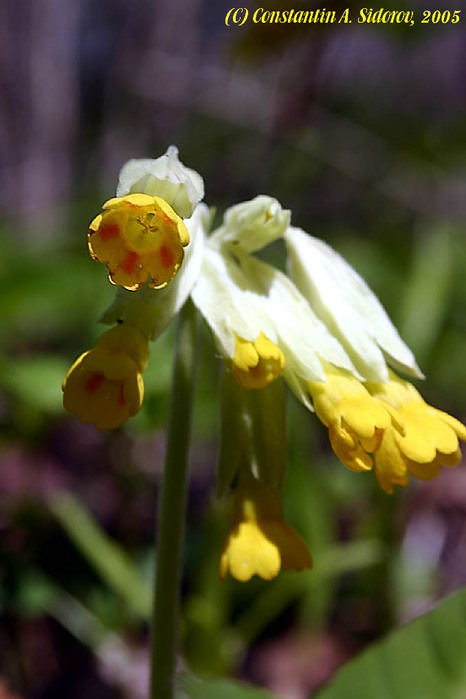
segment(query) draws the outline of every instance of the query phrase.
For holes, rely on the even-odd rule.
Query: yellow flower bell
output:
[[[441,466],[455,466],[461,459],[459,439],[466,440],[466,427],[452,416],[433,407],[426,403],[419,392],[408,382],[401,379],[390,371],[390,380],[386,383],[368,383],[368,388],[374,398],[391,410],[395,409],[401,424],[392,424],[384,431],[382,439],[374,455],[375,473],[382,488],[392,494],[394,485],[407,486],[409,473],[423,480],[431,480],[437,476]]]
[[[166,286],[177,273],[183,260],[184,252],[183,248],[189,243],[190,238],[185,224],[168,203],[159,197],[138,193],[110,199],[103,206],[103,211],[91,222],[88,235],[88,245],[90,254],[96,260],[107,264],[110,282],[132,291],[136,290],[148,282],[149,287],[158,289]]]
[[[263,388],[269,384],[283,372],[285,365],[285,358],[280,348],[262,333],[254,342],[245,340],[237,337],[235,351],[231,365],[232,374],[235,379],[243,388],[252,389]]]
[[[113,429],[120,426],[131,416],[135,415],[142,405],[144,389],[141,373],[145,369],[148,359],[148,342],[137,329],[123,323],[107,331],[99,340],[95,348],[82,354],[70,368],[63,383],[64,399],[64,407],[78,417],[83,423],[93,423],[97,429]]]
[[[278,492],[256,478],[247,470],[243,469],[239,477],[239,482],[234,495],[232,524],[224,545],[220,560],[219,569],[220,578],[224,579],[228,573],[241,582],[247,581],[255,574],[264,579],[269,580],[275,577],[281,569],[299,571],[312,566],[312,557],[306,544],[301,538],[283,519],[282,508]]]
[[[333,450],[348,468],[357,471],[366,471],[372,469],[372,460],[368,453],[375,451],[380,444],[384,431],[391,425],[392,419],[396,419],[390,406],[385,406],[375,399],[356,378],[335,368],[327,368],[326,373],[326,382],[308,382],[309,389],[317,416],[329,430],[329,437]]]

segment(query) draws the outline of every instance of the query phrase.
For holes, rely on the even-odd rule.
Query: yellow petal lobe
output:
[[[232,375],[239,385],[247,389],[257,389],[266,387],[283,372],[285,365],[285,360],[282,350],[262,333],[254,342],[237,337],[234,355],[231,366]]]
[[[144,194],[132,194],[122,197],[114,197],[103,204],[103,210],[90,224],[88,236],[88,245],[91,256],[98,261],[105,263],[109,271],[109,278],[112,283],[135,291],[147,282],[151,288],[163,288],[177,273],[182,263],[184,255],[184,248],[189,242],[189,234],[183,221],[162,198]]]
[[[403,426],[402,432],[393,424],[385,430],[381,443],[374,455],[375,473],[382,488],[391,494],[394,485],[407,485],[410,473],[423,480],[431,480],[437,476],[441,466],[455,466],[461,459],[459,439],[466,440],[466,428],[462,423],[446,413],[436,409],[426,403],[419,392],[408,382],[401,379],[391,371],[388,383],[370,383],[366,385],[373,396],[383,405],[394,408],[401,419]]]
[[[249,472],[240,476],[240,480],[234,495],[233,506],[233,521],[224,545],[219,564],[219,574],[223,580],[229,572],[236,579],[242,582],[249,580],[254,574],[268,581],[275,577],[281,569],[298,571],[312,566],[312,557],[306,544],[296,532],[284,521],[279,494],[274,490],[254,477]]]
[[[144,388],[141,372],[145,369],[148,358],[148,343],[139,331],[125,324],[116,326],[105,333],[93,349],[84,353],[77,359],[68,372],[63,383],[64,400],[64,408],[73,413],[84,423],[93,423],[97,429],[113,429],[120,426],[130,417],[137,413],[143,402]]]
[[[333,367],[328,367],[325,372],[327,381],[312,382],[308,384],[316,415],[328,429],[331,445],[335,453],[348,468],[357,471],[365,471],[372,469],[372,460],[367,452],[373,452],[379,447],[384,430],[391,426],[393,409],[389,410],[373,397],[357,379]]]

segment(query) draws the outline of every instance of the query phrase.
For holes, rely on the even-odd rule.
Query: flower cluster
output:
[[[94,349],[82,355],[70,369],[64,383],[64,406],[85,422],[93,422],[97,428],[116,428],[140,409],[143,396],[142,373],[148,361],[148,341],[156,339],[190,296],[210,329],[223,362],[221,407],[222,423],[218,475],[220,494],[233,489],[233,520],[221,555],[219,572],[222,578],[229,572],[239,580],[248,580],[254,573],[268,580],[282,569],[302,570],[313,562],[305,543],[284,520],[280,497],[286,466],[285,381],[299,400],[326,426],[333,451],[349,469],[359,472],[373,471],[381,487],[388,493],[408,484],[409,474],[425,480],[434,478],[442,466],[454,466],[461,459],[459,440],[466,440],[466,428],[458,420],[428,405],[411,383],[395,374],[423,378],[412,353],[400,337],[377,298],[353,268],[325,243],[290,225],[290,215],[273,197],[261,196],[228,209],[221,226],[208,235],[211,215],[203,203],[203,179],[180,163],[173,146],[160,159],[131,161],[122,168],[115,198],[108,200],[90,226],[88,241],[91,257],[107,265],[110,281],[119,287],[115,301],[100,320],[114,326],[102,336]],[[284,240],[288,259],[288,275],[258,259],[255,253],[276,239]]]

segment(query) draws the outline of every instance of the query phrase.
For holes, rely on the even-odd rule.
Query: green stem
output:
[[[159,503],[157,555],[152,623],[151,664],[151,699],[171,699],[174,695],[174,678],[175,672],[182,550],[184,531],[189,446],[191,427],[191,418],[196,376],[197,354],[197,314],[192,302],[188,301],[180,314],[177,336],[169,417],[164,471]]]

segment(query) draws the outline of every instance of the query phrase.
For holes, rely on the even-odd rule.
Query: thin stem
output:
[[[174,695],[174,680],[176,657],[182,546],[184,532],[188,461],[192,408],[196,377],[197,353],[197,314],[192,302],[188,301],[180,314],[177,336],[169,417],[164,471],[159,503],[157,550],[157,560],[152,621],[151,666],[151,699],[171,699]]]

